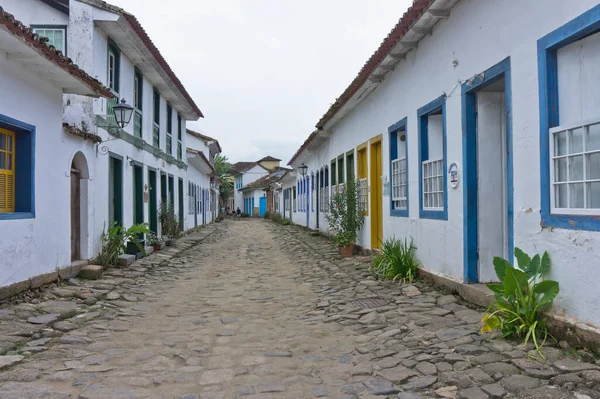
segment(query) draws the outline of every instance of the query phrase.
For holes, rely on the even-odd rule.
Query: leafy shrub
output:
[[[115,223],[108,230],[103,232],[101,237],[102,243],[102,248],[96,260],[98,264],[105,267],[117,265],[119,256],[126,251],[126,246],[128,242],[134,243],[138,248],[140,252],[145,252],[141,240],[144,234],[151,234],[147,223],[134,225],[127,229]]]
[[[272,214],[271,217],[272,220],[277,223],[281,223],[283,222],[283,218],[281,214],[278,212],[276,212]]]
[[[269,212],[265,212],[264,217],[265,219],[269,219],[271,216]]]
[[[541,257],[538,253],[532,258],[519,248],[515,248],[515,252],[518,268],[513,267],[507,260],[496,256],[493,261],[496,274],[501,283],[487,285],[494,292],[495,300],[486,313],[483,319],[482,334],[497,329],[501,331],[505,337],[511,337],[524,340],[524,346],[531,339],[538,351],[549,336],[545,321],[542,316],[542,312],[550,307],[553,301],[559,292],[559,282],[543,279],[550,267],[550,257],[546,251]]]
[[[180,236],[181,232],[179,221],[174,211],[174,207],[171,201],[161,202],[160,203],[158,215],[159,222],[161,223],[161,229],[162,235],[167,237],[176,238]]]
[[[364,210],[360,209],[359,202],[359,194],[357,189],[358,183],[350,179],[341,191],[333,195],[331,200],[330,211],[326,216],[328,221],[330,231],[332,232],[332,240],[334,244],[343,247],[347,247],[356,241],[358,232],[362,227],[364,223]]]
[[[250,215],[246,213],[241,213],[241,217],[243,218],[247,218],[251,216]]]
[[[419,263],[416,257],[416,248],[411,237],[410,243],[406,238],[403,241],[395,237],[391,237],[382,242],[381,252],[373,261],[369,269],[370,272],[380,279],[408,281],[410,284],[414,280]]]
[[[285,219],[280,223],[285,226],[290,225],[290,221],[287,219]]]

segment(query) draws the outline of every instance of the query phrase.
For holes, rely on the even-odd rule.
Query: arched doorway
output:
[[[88,224],[87,209],[89,171],[86,159],[82,152],[77,152],[73,158],[71,165],[71,171],[70,175],[71,179],[71,194],[70,198],[71,208],[71,260],[74,261],[82,259],[82,255],[87,255],[87,240]]]

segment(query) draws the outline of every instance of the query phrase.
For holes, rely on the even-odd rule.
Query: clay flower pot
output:
[[[339,252],[342,257],[351,257],[353,256],[354,248],[354,244],[352,243],[348,245],[350,246],[345,247],[341,246],[338,246]]]

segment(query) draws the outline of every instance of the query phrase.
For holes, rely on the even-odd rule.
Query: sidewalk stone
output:
[[[78,276],[83,279],[94,280],[95,280],[99,279],[102,274],[103,270],[103,267],[99,265],[90,265],[83,267],[79,272]]]

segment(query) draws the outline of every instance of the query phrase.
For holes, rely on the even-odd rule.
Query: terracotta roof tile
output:
[[[245,186],[241,189],[242,191],[246,190],[253,189],[267,188],[270,184],[277,182],[283,178],[290,170],[286,168],[276,168],[273,172],[268,175],[264,176],[249,184]]]
[[[90,88],[95,93],[99,96],[111,98],[114,97],[109,88],[105,87],[101,82],[89,75],[83,70],[78,67],[70,58],[63,56],[62,52],[58,50],[52,45],[47,45],[48,39],[37,34],[29,27],[24,25],[19,21],[15,19],[13,15],[7,12],[0,6],[0,25],[4,25],[10,33],[16,37],[21,39],[30,47],[43,57],[52,62],[79,80]]]
[[[267,156],[263,158],[258,161],[258,162],[269,161],[280,161],[282,160],[271,156]]]

